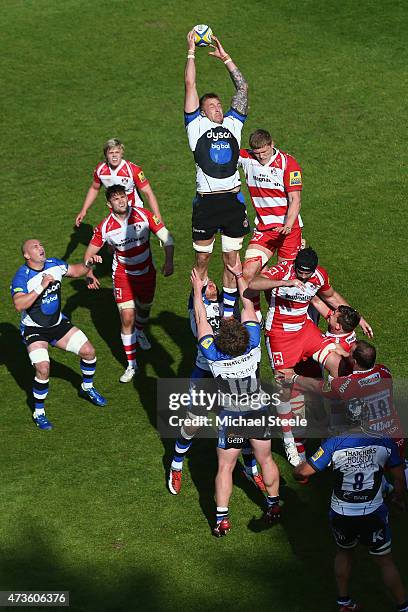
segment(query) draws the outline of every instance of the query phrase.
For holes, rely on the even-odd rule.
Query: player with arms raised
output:
[[[223,319],[220,326],[219,333],[215,336],[212,328],[208,322],[204,305],[201,296],[203,283],[197,271],[193,268],[191,279],[194,291],[194,309],[197,327],[198,344],[203,356],[207,359],[213,375],[217,380],[222,391],[231,394],[237,398],[233,406],[221,406],[224,415],[233,414],[254,415],[254,411],[248,401],[255,392],[259,397],[259,384],[257,373],[261,355],[260,345],[261,333],[252,302],[243,295],[248,286],[243,277],[241,262],[239,262],[229,270],[236,278],[243,306],[240,323],[235,318]],[[218,470],[215,483],[217,512],[216,517],[216,525],[213,532],[216,537],[224,536],[231,529],[228,506],[233,484],[232,474],[241,450],[250,436],[236,436],[226,425],[220,428],[218,440]],[[269,525],[280,518],[279,493],[279,471],[271,455],[271,439],[249,439],[257,460],[261,467],[264,483],[267,493],[267,506],[265,512],[265,519]],[[246,402],[240,401],[241,395],[245,395]],[[244,392],[238,391],[244,383]],[[259,414],[264,411],[260,407]]]
[[[196,86],[196,76],[194,30],[187,35],[188,52],[185,73],[185,122],[190,149],[193,153],[197,171],[196,188],[196,196],[193,202],[192,227],[193,247],[196,253],[196,268],[202,280],[206,280],[209,261],[214,246],[215,236],[218,231],[222,231],[222,248],[224,264],[223,281],[224,317],[233,316],[234,305],[238,295],[234,276],[229,272],[227,264],[234,265],[244,237],[249,231],[249,227],[244,200],[240,190],[241,183],[238,168],[239,149],[243,124],[246,118],[248,104],[247,100],[248,84],[231,58],[225,51],[217,37],[213,36],[214,48],[210,55],[222,61],[230,75],[236,88],[236,92],[232,99],[230,109],[224,114],[221,102],[216,93],[207,93],[199,98]]]

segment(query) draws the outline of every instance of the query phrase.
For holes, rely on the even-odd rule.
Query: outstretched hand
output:
[[[242,274],[242,264],[238,256],[237,259],[236,263],[232,267],[228,262],[227,267],[227,269],[235,276]]]
[[[216,44],[212,44],[210,45],[214,51],[210,51],[209,54],[210,55],[219,59],[224,60],[225,58],[228,54],[227,53],[222,46],[218,38],[213,34],[212,36],[212,40]]]
[[[374,334],[373,335],[373,331],[371,327],[365,320],[362,316],[359,323],[359,324],[364,334],[370,338],[372,338]]]
[[[197,271],[194,267],[191,272],[191,274],[190,278],[193,289],[198,291],[201,292],[204,285],[204,283]]]
[[[193,28],[187,35],[187,44],[188,50],[194,52],[195,50],[195,46],[194,35],[195,33]]]

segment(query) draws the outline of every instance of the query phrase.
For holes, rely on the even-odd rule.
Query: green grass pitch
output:
[[[380,358],[399,378],[408,375],[406,340],[407,186],[403,163],[406,141],[406,10],[404,1],[305,0],[289,2],[175,2],[112,0],[8,0],[2,8],[2,178],[0,186],[3,227],[1,245],[1,439],[2,493],[0,501],[0,590],[70,590],[72,611],[147,610],[254,610],[265,606],[277,612],[334,610],[333,547],[327,524],[330,474],[303,488],[294,482],[286,463],[277,455],[286,485],[283,523],[267,531],[258,531],[256,519],[261,515],[261,498],[237,475],[231,505],[233,532],[220,542],[210,536],[208,520],[212,512],[216,462],[213,441],[197,441],[187,463],[182,494],[174,499],[164,488],[171,444],[160,439],[154,427],[157,377],[188,376],[195,349],[186,317],[188,278],[193,259],[190,243],[190,214],[194,185],[194,167],[183,127],[183,77],[187,31],[196,23],[210,23],[250,84],[250,108],[242,139],[245,146],[251,129],[269,128],[278,146],[296,156],[304,170],[303,214],[306,236],[329,271],[334,285],[372,324]],[[54,351],[47,412],[56,427],[51,433],[37,431],[31,421],[27,401],[32,372],[18,334],[18,318],[9,299],[9,282],[20,263],[19,245],[28,236],[43,239],[49,256],[69,255],[71,263],[81,260],[92,226],[107,212],[101,195],[78,232],[73,232],[74,219],[81,206],[104,141],[115,135],[126,143],[126,157],[141,164],[157,195],[166,223],[177,239],[174,277],[160,278],[149,331],[154,349],[140,356],[141,375],[132,385],[118,385],[124,365],[109,273],[105,265],[100,293],[87,292],[82,281],[66,280],[63,289],[65,309],[96,345],[98,357],[96,385],[110,401],[105,411],[78,399],[79,369],[75,356]],[[391,610],[391,601],[367,555],[358,553],[351,593],[372,612]],[[227,105],[234,90],[223,66],[201,49],[197,50],[198,91],[216,90]],[[396,560],[406,570],[407,519],[393,516]],[[211,273],[220,278],[219,250],[212,261]],[[163,254],[154,246],[157,264]]]

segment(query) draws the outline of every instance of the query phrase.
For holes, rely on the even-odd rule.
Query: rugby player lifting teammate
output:
[[[193,152],[197,170],[196,189],[197,193],[193,202],[192,225],[193,246],[196,253],[196,268],[202,280],[206,280],[209,261],[213,249],[216,232],[222,231],[222,248],[224,264],[223,285],[224,316],[228,318],[233,315],[234,305],[238,295],[234,275],[227,269],[227,264],[235,265],[237,253],[242,248],[243,238],[250,230],[244,201],[240,189],[241,182],[237,167],[242,128],[246,118],[248,86],[240,71],[226,52],[217,38],[213,35],[214,49],[210,54],[223,62],[231,77],[236,88],[236,92],[231,101],[231,108],[224,114],[220,99],[216,93],[207,93],[200,98],[197,93],[196,80],[194,30],[187,35],[188,51],[185,72],[185,121],[189,145]]]
[[[106,196],[111,212],[96,228],[85,254],[85,264],[91,259],[99,263],[103,260],[98,253],[102,247],[106,243],[114,249],[112,272],[114,295],[119,310],[121,322],[121,336],[128,363],[126,371],[120,378],[120,382],[129,383],[137,372],[136,355],[136,345],[148,320],[154,296],[156,283],[156,274],[149,243],[150,232],[154,233],[163,244],[165,252],[165,262],[162,270],[165,277],[173,274],[173,265],[174,241],[164,224],[149,211],[129,205],[125,189],[122,185],[113,185],[106,190]],[[90,289],[99,288],[99,281],[94,277]],[[144,336],[144,347],[151,347]]]
[[[80,394],[98,406],[106,406],[106,400],[96,390],[93,385],[96,363],[95,349],[82,331],[75,327],[71,323],[61,312],[61,281],[64,276],[76,278],[88,274],[89,268],[83,264],[70,264],[55,258],[47,258],[43,244],[37,239],[25,240],[22,246],[22,252],[25,262],[19,269],[13,278],[11,285],[11,294],[16,310],[21,313],[21,326],[24,343],[26,344],[29,357],[35,371],[33,386],[34,407],[33,420],[40,430],[49,430],[53,427],[46,417],[44,405],[49,388],[50,361],[48,351],[48,345],[77,354],[80,358],[80,366],[83,378]],[[88,266],[94,261],[90,258]]]
[[[243,306],[240,323],[233,318],[222,320],[219,331],[216,337],[207,319],[206,312],[202,299],[203,282],[194,268],[191,277],[194,293],[194,309],[197,328],[198,345],[221,389],[237,398],[233,405],[221,406],[222,410],[221,415],[232,416],[252,417],[256,414],[260,415],[266,411],[266,407],[254,412],[248,400],[252,394],[259,394],[260,390],[257,375],[261,354],[260,346],[261,330],[251,301],[244,296],[247,284],[243,277],[240,260],[230,270],[236,277]],[[218,469],[215,485],[215,493],[217,509],[216,524],[213,532],[216,537],[224,536],[231,529],[228,506],[233,484],[232,474],[242,448],[249,437],[256,458],[261,467],[264,483],[267,493],[265,516],[266,523],[271,524],[280,518],[279,493],[279,472],[271,454],[271,440],[264,437],[252,437],[249,433],[237,434],[227,425],[220,427],[217,450],[218,460]],[[241,395],[246,398],[240,404]],[[262,431],[261,436],[265,435],[267,431]]]
[[[317,294],[332,308],[348,304],[344,298],[331,287],[327,271],[318,265],[318,256],[310,247],[299,251],[294,262],[283,262],[255,277],[249,284],[251,289],[262,290],[271,289],[271,299],[266,322],[266,343],[272,369],[277,377],[292,378],[295,365],[305,357],[311,357],[327,369],[333,377],[337,376],[339,363],[341,358],[337,351],[337,346],[330,337],[325,337],[307,315],[307,309],[313,297]],[[285,450],[291,465],[296,465],[300,462],[290,427],[283,428]],[[284,390],[278,410],[282,418],[291,418],[290,391]],[[361,316],[359,325],[368,336],[372,335],[372,329]]]
[[[301,229],[303,225],[300,215],[302,182],[302,174],[300,166],[292,156],[275,148],[270,133],[262,128],[251,133],[249,140],[250,149],[241,149],[239,163],[243,168],[252,203],[256,213],[256,227],[245,254],[244,275],[248,283],[277,251],[278,263],[284,260],[293,261],[301,247],[302,233]],[[259,293],[253,300],[258,319],[261,319]]]

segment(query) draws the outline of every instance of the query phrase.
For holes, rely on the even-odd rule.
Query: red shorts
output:
[[[266,337],[266,344],[272,369],[286,369],[293,368],[306,357],[312,357],[324,366],[324,364],[330,351],[328,349],[329,345],[333,345],[333,351],[336,347],[331,338],[324,336],[316,325],[309,318],[301,330],[296,332],[274,331],[268,331]]]
[[[269,230],[259,231],[255,229],[247,248],[261,246],[271,251],[272,255],[277,251],[278,257],[289,260],[293,260],[296,258],[297,254],[300,249],[302,236],[301,228],[298,227],[291,230],[290,234],[286,235],[281,234],[275,230]]]
[[[129,301],[137,301],[143,304],[149,304],[153,302],[156,284],[156,271],[153,267],[148,273],[142,275],[118,274],[114,274],[113,279],[113,287],[115,300],[118,305]]]

